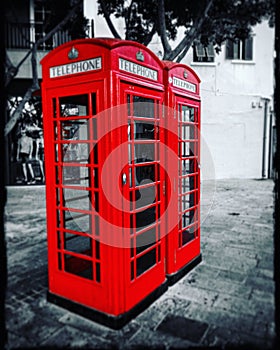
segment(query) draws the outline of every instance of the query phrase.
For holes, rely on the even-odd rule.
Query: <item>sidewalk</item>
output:
[[[28,187],[8,187],[8,201],[6,207],[6,233],[8,264],[8,287],[6,299],[8,338],[7,349],[20,348],[41,348],[45,347],[103,349],[141,349],[145,348],[164,349],[184,349],[194,347],[233,347],[246,349],[271,349],[274,338],[274,292],[273,267],[273,180],[218,180],[212,207],[208,214],[212,198],[206,195],[202,204],[202,215],[201,240],[202,262],[187,275],[173,286],[141,314],[120,330],[115,331],[79,316],[46,301],[47,283],[47,260],[45,218],[45,188],[40,186]],[[209,186],[213,189],[213,183]]]

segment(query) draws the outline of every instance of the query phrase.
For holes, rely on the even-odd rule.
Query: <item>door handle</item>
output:
[[[122,184],[125,185],[126,185],[127,181],[127,175],[124,173],[123,172],[122,179]]]

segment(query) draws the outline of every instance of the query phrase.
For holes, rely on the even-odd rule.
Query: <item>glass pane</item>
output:
[[[204,57],[205,55],[205,49],[204,45],[203,45],[200,43],[196,43],[195,45],[196,53],[197,57]]]
[[[95,243],[95,253],[96,259],[100,259],[100,242],[96,240]]]
[[[141,208],[142,207],[150,205],[154,203],[156,199],[156,187],[154,186],[148,186],[150,187],[141,188],[136,190],[135,193],[135,201],[136,199],[135,205],[137,209]]]
[[[156,207],[154,206],[138,213],[136,213],[136,226],[139,230],[143,228],[156,222]]]
[[[96,104],[96,93],[92,93],[91,98],[92,96],[92,115],[96,115],[97,111]]]
[[[97,262],[96,265],[96,282],[100,282],[101,280],[101,274],[100,267],[100,263]]]
[[[129,95],[127,95],[127,112],[128,116],[131,116],[131,96]]]
[[[181,184],[179,184],[179,193],[184,193],[189,191],[193,189],[194,189],[194,178],[193,176],[189,176],[181,179]]]
[[[69,255],[65,255],[64,260],[65,267],[65,271],[79,276],[85,278],[93,280],[93,273],[92,262],[87,260],[82,259],[74,256]]]
[[[65,215],[65,220],[64,218],[65,223],[64,225],[65,229],[71,230],[73,231],[80,232],[91,233],[91,216],[88,214],[79,213],[75,212],[68,211],[64,211]]]
[[[194,164],[195,160],[193,159],[184,159],[186,160],[181,160],[181,175],[183,175],[190,174],[194,172]]]
[[[182,117],[181,121],[184,122],[193,122],[195,121],[194,118],[195,115],[194,114],[195,111],[193,107],[183,106],[182,105],[181,119]]]
[[[233,41],[231,40],[227,40],[226,43],[226,58],[229,59],[233,59],[234,56],[233,51]]]
[[[88,134],[88,122],[84,120],[81,120],[77,119],[75,120],[69,120],[61,122],[61,139],[64,140],[87,140],[89,139]]]
[[[82,116],[86,116],[89,114],[88,111],[88,95],[84,94],[85,95],[76,95],[72,96],[62,97],[59,98],[60,114],[61,117]]]
[[[240,59],[240,49],[241,43],[239,39],[238,41],[233,43],[233,59]]]
[[[74,143],[69,143],[61,145],[62,162],[67,163],[65,162],[76,163],[88,163],[89,155],[89,145],[86,143],[72,142]]]
[[[57,116],[56,100],[55,98],[54,98],[52,99],[53,111],[53,117],[56,118]]]
[[[182,232],[182,245],[184,245],[193,240],[195,237],[194,233],[192,229],[187,229]]]
[[[152,165],[144,166],[138,166],[135,168],[136,178],[136,186],[140,185],[140,184],[143,180],[147,180],[150,182],[154,182],[155,180],[155,166],[153,163]]]
[[[187,212],[182,215],[182,223],[181,221],[182,228],[184,228],[190,225],[194,222],[194,218],[195,210],[196,209],[191,210]]]
[[[89,210],[90,208],[89,192],[87,191],[68,189],[70,188],[63,188],[64,204],[65,207],[70,208],[86,210]]]
[[[90,256],[92,255],[92,239],[89,237],[82,236],[65,233],[64,236],[64,245],[65,243],[64,249],[70,251]]]
[[[152,249],[152,250],[148,252],[136,260],[137,277],[143,273],[154,265],[156,264],[156,249]]]
[[[141,96],[133,96],[133,102],[134,112],[134,116],[140,117],[151,118],[155,118],[154,111],[154,100],[150,98],[146,98]]]
[[[155,144],[151,143],[152,144],[148,144],[144,143],[146,144],[135,144],[134,148],[134,155],[135,159],[134,160],[136,163],[147,162],[155,161]]]
[[[189,194],[187,194],[182,197],[181,202],[181,211],[184,211],[191,207],[193,207],[195,203],[194,200],[194,198],[195,194],[193,193]]]
[[[251,37],[249,38],[244,40],[243,44],[244,50],[245,51],[244,54],[243,59],[248,60],[252,60],[253,58],[253,38]]]
[[[89,186],[89,168],[80,166],[64,166],[63,168],[62,166],[63,173],[62,175],[63,177],[62,182],[63,180],[63,184],[79,186]]]
[[[149,139],[154,140],[155,138],[156,133],[155,126],[153,123],[147,123],[135,122],[134,125],[134,138],[137,139]]]
[[[133,280],[134,278],[134,261],[131,261],[130,266],[131,270],[131,274],[130,279]]]
[[[151,246],[155,244],[156,240],[156,227],[153,227],[153,228],[143,233],[137,235],[136,238],[136,254],[138,254],[145,250]]]
[[[194,130],[194,126],[192,125],[182,125],[181,128],[181,139],[184,140],[191,140],[195,138]]]

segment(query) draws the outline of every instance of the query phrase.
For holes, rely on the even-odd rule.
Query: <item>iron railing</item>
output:
[[[39,29],[43,28],[41,23],[12,23],[6,22],[5,39],[6,49],[30,49],[33,43],[44,36],[44,33]],[[41,50],[51,50],[56,47],[71,40],[71,36],[67,30],[59,30],[48,40],[41,44],[38,48]],[[90,30],[90,26],[87,30],[89,32]]]

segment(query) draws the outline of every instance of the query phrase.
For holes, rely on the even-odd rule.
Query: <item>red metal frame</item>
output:
[[[147,297],[161,290],[166,290],[164,223],[159,220],[164,209],[164,198],[161,194],[163,187],[164,170],[160,165],[159,145],[162,135],[159,131],[162,122],[161,109],[164,99],[162,62],[146,48],[138,43],[111,39],[88,39],[74,41],[63,45],[49,53],[42,61],[43,80],[42,89],[45,148],[47,222],[49,273],[49,298],[67,306],[70,300],[75,305],[81,305],[84,312],[86,307],[106,315],[103,320],[106,324],[109,316],[120,316],[135,308]],[[109,182],[117,164],[112,164],[107,173],[102,175],[102,171],[107,159],[113,151],[116,160],[125,165],[118,179],[113,181],[116,187],[112,191],[109,200],[103,190],[102,180]],[[137,207],[136,192],[148,193],[151,188],[156,189],[154,201],[143,206],[142,210]],[[142,116],[137,115],[136,103],[140,98],[150,101],[152,115]],[[144,238],[147,232],[154,234],[155,241],[147,247],[134,247],[134,243]],[[153,150],[153,159],[141,161],[136,153],[139,148]],[[149,225],[140,230],[136,222],[141,216],[146,217],[149,211],[153,218]],[[150,139],[144,139],[144,134],[136,136],[136,128],[141,127],[155,128],[149,135]],[[137,176],[142,179],[149,170],[153,177],[149,184],[135,183]],[[123,234],[112,231],[112,225],[123,228]],[[120,203],[122,210],[114,208],[109,201]],[[129,201],[117,198],[119,190]],[[131,181],[122,182],[125,176],[128,180],[131,173]],[[132,247],[126,246],[126,242],[133,242]],[[132,153],[129,162],[129,148]],[[130,128],[130,139],[128,133],[128,124]],[[124,142],[126,147],[119,148]],[[128,234],[126,228],[131,228]]]
[[[119,328],[162,292],[184,272],[200,260],[200,112],[199,79],[193,70],[184,65],[161,61],[147,48],[135,42],[112,39],[83,39],[70,42],[55,49],[42,60],[43,83],[42,89],[45,148],[47,224],[49,273],[49,300],[113,327]]]
[[[200,80],[195,72],[189,67],[183,64],[164,61],[164,79],[166,88],[166,104],[169,109],[169,115],[167,128],[172,137],[167,138],[167,144],[178,156],[178,160],[177,164],[168,164],[175,172],[175,177],[174,182],[178,192],[178,205],[169,212],[169,221],[172,221],[172,217],[178,217],[178,222],[171,231],[167,234],[167,251],[166,272],[171,283],[175,282],[179,278],[201,260],[200,245],[200,137],[200,95],[199,86]]]

